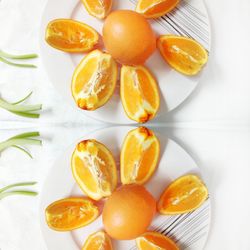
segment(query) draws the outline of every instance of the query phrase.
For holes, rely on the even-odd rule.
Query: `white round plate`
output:
[[[70,164],[71,156],[75,147],[80,140],[70,146],[57,160],[51,170],[45,183],[43,192],[41,196],[40,214],[41,226],[42,231],[48,250],[62,249],[65,250],[80,250],[88,235],[103,228],[101,216],[91,224],[83,228],[69,232],[57,232],[50,229],[46,224],[44,211],[49,204],[59,199],[75,196],[82,196],[84,195],[76,183],[72,176]],[[194,212],[176,216],[168,216],[156,215],[149,230],[156,230],[169,236],[178,243],[181,250],[185,249],[196,250],[203,250],[209,232],[210,216],[210,200],[208,200],[198,209]],[[172,140],[157,134],[161,144],[161,158],[156,172],[146,185],[146,187],[158,201],[160,195],[169,183],[173,180],[188,173],[194,173],[201,176],[200,170],[192,158],[177,144]],[[119,154],[124,139],[127,134],[134,127],[112,127],[105,129],[99,130],[81,139],[95,139],[106,145],[112,152],[119,167]],[[135,241],[119,241],[113,240],[114,249],[121,250],[130,250],[135,249]]]
[[[77,108],[82,113],[98,120],[112,123],[123,124],[128,124],[135,123],[125,115],[119,95],[119,82],[113,96],[107,104],[95,111],[88,111],[80,110],[76,105],[71,94],[71,81],[74,70],[85,54],[71,54],[62,52],[51,47],[45,42],[44,37],[46,27],[49,21],[59,18],[70,18],[78,20],[88,24],[93,27],[102,35],[102,30],[103,22],[89,15],[82,4],[80,0],[48,0],[42,20],[40,40],[41,42],[41,55],[48,75],[56,90],[64,96],[66,100]],[[206,9],[202,0],[182,0],[180,5],[170,13],[154,21],[151,21],[153,28],[157,34],[174,34],[191,37],[199,41],[209,52],[210,44],[210,28],[209,21]],[[149,59],[146,64],[154,74],[158,81],[159,87],[161,94],[161,104],[158,116],[162,115],[175,108],[180,104],[190,95],[197,85],[201,74],[194,77],[187,77],[171,69],[165,62],[157,50]],[[113,9],[135,9],[136,0],[114,0],[114,4]]]

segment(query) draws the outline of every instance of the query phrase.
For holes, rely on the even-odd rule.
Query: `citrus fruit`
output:
[[[87,52],[93,49],[96,44],[98,43],[99,37],[98,33],[91,27],[86,24],[70,19],[57,19],[52,21],[47,25],[45,37],[46,40],[49,45],[57,49],[67,52]]]
[[[163,57],[168,64],[176,70],[186,75],[196,75],[202,68],[207,62],[208,56],[207,52],[203,46],[196,41],[192,39],[186,37],[170,35],[165,35],[158,38],[157,45]]]
[[[149,18],[157,18],[164,15],[172,10],[179,4],[180,0],[139,0],[137,4],[136,9],[137,12],[142,14],[144,17]]]
[[[136,243],[139,250],[179,250],[179,247],[169,238],[159,233],[155,232],[147,232],[145,233],[136,239]]]
[[[150,25],[146,19],[140,14],[130,10],[118,10],[111,13],[106,19],[103,28],[103,38],[105,46],[107,50],[119,63],[127,65],[136,65],[143,64],[148,58],[156,49],[156,38],[154,33]]]
[[[112,7],[112,0],[81,0],[89,14],[97,18],[102,19],[106,17],[110,11]]]
[[[112,238],[122,240],[126,240],[133,239],[137,237],[146,231],[152,220],[154,216],[156,209],[156,203],[152,195],[142,186],[135,184],[120,186],[107,200],[104,206],[103,213],[103,223],[106,231]]]
[[[130,184],[134,183],[138,184],[142,184],[146,183],[155,171],[159,159],[160,147],[159,140],[152,131],[144,127],[140,127],[133,130],[128,133],[124,141],[121,152],[120,160],[121,182],[124,184]]]
[[[60,200],[56,201],[48,206],[45,211],[46,219],[48,225],[51,229],[59,231],[68,231],[76,229],[87,225],[94,221],[98,217],[99,213],[98,207],[94,205],[94,204],[91,200],[84,198],[67,198]]]
[[[75,150],[72,156],[71,164],[73,175],[76,181],[82,190],[92,199],[97,200],[109,196],[116,187],[117,183],[117,173],[115,161],[109,149],[99,142],[89,139],[91,140],[85,140],[81,142],[77,145]]]
[[[147,68],[143,66],[122,66],[121,70],[120,85],[120,94],[124,110],[129,118],[137,122],[142,123],[146,122],[154,118],[159,108],[160,104],[160,97],[158,88],[156,80]]]
[[[99,231],[90,235],[87,239],[82,248],[82,250],[111,250],[113,249],[111,241],[108,235],[103,231]]]
[[[186,175],[179,178],[170,184],[161,196],[159,201],[157,205],[158,211],[162,214],[170,215],[175,214],[180,214],[190,212],[196,209],[201,206],[208,196],[208,191],[206,187],[202,181],[198,176],[194,175]]]
[[[72,80],[72,84],[71,88],[73,97],[79,108],[86,110],[95,110],[105,104],[109,100],[113,93],[116,85],[118,72],[116,63],[109,54],[102,52],[98,50],[94,50],[87,55],[80,63],[75,70]]]

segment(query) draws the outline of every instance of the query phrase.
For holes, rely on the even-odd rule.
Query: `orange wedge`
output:
[[[102,144],[94,140],[84,140],[77,145],[72,157],[71,165],[74,178],[82,190],[91,198],[95,200],[98,200],[104,197],[111,195],[112,191],[116,188],[117,182],[117,175],[116,164],[111,152]]]
[[[158,139],[152,131],[144,127],[140,127],[129,132],[124,141],[121,152],[120,161],[121,180],[122,184],[130,184],[134,183],[142,185],[148,181],[155,171],[158,163],[160,150],[160,144]]]
[[[145,17],[148,18],[157,18],[164,15],[172,10],[179,4],[180,0],[139,0],[136,7],[136,12],[140,13],[141,14]]]
[[[112,245],[111,240],[107,234],[103,231],[99,231],[90,235],[87,239],[82,249],[83,250],[111,250],[113,249]]]
[[[113,94],[116,85],[118,72],[116,63],[109,54],[102,52],[98,50],[94,50],[87,55],[80,63],[75,70],[72,80],[71,88],[73,97],[79,108],[86,110],[95,110],[103,105],[110,99]]]
[[[141,237],[136,238],[136,243],[139,250],[179,250],[179,247],[169,238],[159,233],[155,232],[147,232],[140,236]]]
[[[177,71],[186,75],[196,75],[202,68],[207,62],[208,56],[207,52],[203,46],[196,41],[192,39],[186,37],[170,35],[165,35],[158,38],[157,45],[163,57],[168,64]]]
[[[147,68],[143,66],[122,66],[121,72],[120,93],[121,98],[124,109],[128,117],[133,120],[137,122],[142,123],[146,122],[154,118],[159,108],[160,103],[160,99],[159,92],[156,80]]]
[[[97,18],[102,19],[106,17],[109,13],[111,11],[112,5],[112,0],[81,0],[89,14]]]
[[[162,214],[170,215],[179,214],[190,212],[196,209],[202,205],[208,196],[208,191],[206,187],[200,178],[195,175],[185,175],[172,182],[163,193],[157,205],[158,211]]]
[[[88,199],[82,198],[67,198],[65,199],[59,200],[51,204],[47,207],[45,212],[46,218],[47,223],[50,228],[57,231],[70,231],[87,225],[94,221],[98,217],[99,213],[98,207],[94,205],[92,201]]]
[[[51,21],[48,25],[46,29],[45,39],[49,45],[57,49],[67,52],[87,52],[93,49],[96,44],[98,43],[99,37],[98,33],[91,27],[86,24],[70,19],[58,19]]]

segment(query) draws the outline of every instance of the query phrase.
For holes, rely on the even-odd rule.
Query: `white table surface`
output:
[[[250,76],[249,72],[250,44],[250,4],[249,0],[234,1],[230,0],[206,0],[212,24],[212,50],[208,66],[202,77],[200,85],[190,97],[180,107],[153,123],[163,134],[174,139],[190,153],[204,172],[212,200],[212,222],[210,235],[207,243],[206,250],[250,250],[249,228],[250,220],[250,200],[249,196],[250,184]],[[107,125],[93,120],[82,115],[66,104],[53,88],[47,77],[40,60],[34,62],[39,65],[38,69],[21,69],[8,66],[0,63],[0,94],[5,98],[13,101],[33,90],[32,103],[43,103],[44,109],[40,120],[32,120],[18,117],[0,109],[0,141],[20,132],[27,131],[41,131],[44,143],[43,147],[32,147],[33,161],[14,149],[6,150],[0,157],[0,187],[16,182],[36,180],[38,184],[35,189],[41,192],[44,180],[56,157],[60,155],[68,144],[85,134],[93,130]],[[0,201],[0,250],[46,250],[39,226],[39,197],[13,197]],[[0,0],[0,48],[12,52],[39,52],[38,40],[40,20],[46,0]]]

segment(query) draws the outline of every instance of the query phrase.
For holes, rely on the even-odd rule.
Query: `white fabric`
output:
[[[212,219],[211,232],[207,243],[206,250],[250,250],[249,230],[250,218],[249,178],[250,174],[250,133],[249,129],[250,117],[250,87],[249,64],[250,52],[249,48],[250,40],[250,4],[249,0],[234,1],[230,0],[206,0],[212,24],[212,49],[208,66],[197,89],[181,106],[161,119],[154,122],[163,133],[173,138],[185,148],[194,158],[201,168],[208,184],[212,200]],[[53,88],[49,82],[39,59],[33,62],[39,65],[38,69],[22,69],[11,67],[0,62],[0,94],[5,98],[13,101],[23,96],[32,89],[34,93],[31,99],[31,103],[43,103],[44,110],[40,119],[33,121],[15,116],[0,109],[0,142],[10,136],[24,131],[39,130],[42,134],[44,147],[30,147],[34,157],[32,161],[20,152],[13,149],[8,150],[0,156],[0,187],[16,182],[36,180],[40,183],[34,188],[40,192],[47,174],[54,161],[71,142],[92,130],[105,125],[83,116],[66,104]],[[39,197],[20,197],[16,196],[0,201],[0,250],[47,250],[39,228]],[[4,49],[9,52],[39,52],[39,46],[38,41],[40,20],[46,0],[0,0],[0,49]],[[165,121],[164,125],[158,123]]]

